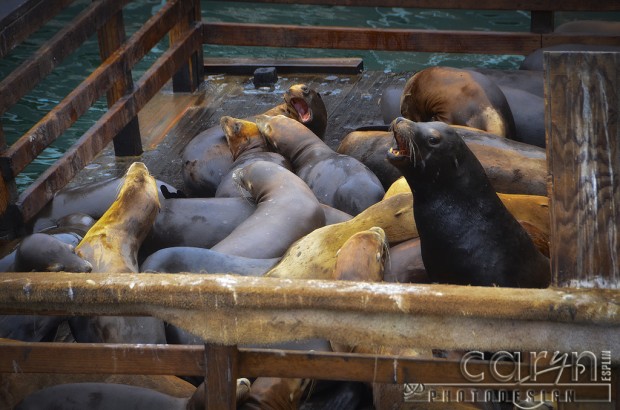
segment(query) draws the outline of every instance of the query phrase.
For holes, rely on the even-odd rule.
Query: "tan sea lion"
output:
[[[92,264],[94,272],[119,273],[139,272],[138,259],[138,250],[156,218],[160,204],[156,182],[142,162],[134,162],[127,171],[116,200],[97,222],[92,226],[76,249],[76,254]],[[165,334],[162,321],[148,317],[111,317],[102,316],[93,318],[73,317],[69,322],[76,341],[91,342],[148,343],[165,343]]]
[[[230,149],[233,161],[227,174],[223,176],[221,181],[215,193],[215,197],[230,197],[243,196],[233,178],[233,174],[245,166],[253,162],[260,160],[272,162],[281,166],[289,170],[293,170],[290,162],[278,153],[270,151],[270,147],[260,133],[258,127],[254,122],[241,119],[237,119],[229,116],[225,116],[220,119],[220,124],[225,134],[226,140]]]
[[[291,162],[295,172],[312,190],[321,203],[329,205],[352,215],[356,215],[381,199],[384,194],[384,190],[379,180],[368,168],[355,158],[336,153],[304,125],[287,117],[281,116],[260,116],[255,119],[261,133],[271,146]]]
[[[211,249],[218,252],[250,258],[273,258],[280,257],[293,242],[317,228],[324,226],[325,222],[325,215],[322,208],[314,195],[307,185],[298,177],[288,170],[276,164],[265,161],[256,161],[239,170],[238,175],[239,184],[251,194],[257,204],[256,209],[253,214],[236,227],[226,238],[214,245]]]
[[[538,251],[527,233],[502,203],[490,183],[481,164],[453,128],[441,122],[417,123],[400,117],[392,123],[395,145],[388,153],[388,159],[401,170],[413,192],[413,203],[414,215],[421,242],[422,257],[425,267],[431,282],[483,286],[526,287],[547,287],[550,282],[550,271],[549,260]]]
[[[448,124],[468,126],[482,130],[511,139],[515,138],[515,124],[510,108],[503,93],[495,83],[481,73],[456,68],[435,66],[424,69],[414,74],[407,82],[402,93],[400,105],[402,117],[418,122],[441,121]]]
[[[336,256],[337,258],[333,273],[333,280],[364,281],[378,282],[383,280],[386,261],[389,258],[388,245],[385,233],[380,227],[373,227],[368,230],[357,232],[348,239],[338,251]]]
[[[383,229],[390,244],[395,244],[418,236],[413,217],[413,208],[410,194],[401,194],[381,201],[357,215],[351,220],[317,229],[294,243],[286,252],[279,263],[264,275],[269,277],[304,278],[315,274],[314,279],[332,279],[338,251],[350,237],[358,232],[366,230],[376,226]]]
[[[213,197],[224,175],[228,172],[233,161],[224,133],[219,124],[202,132],[193,138],[184,149],[182,160],[183,164],[183,179],[185,187],[190,195],[203,197]],[[319,93],[304,84],[295,84],[288,89],[284,96],[284,102],[262,113],[268,115],[284,115],[299,121],[308,127],[321,138],[324,138],[327,122],[327,113],[325,105]],[[245,119],[252,121],[255,115]]]

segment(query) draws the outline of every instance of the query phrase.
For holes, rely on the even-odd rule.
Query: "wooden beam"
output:
[[[358,28],[352,27],[327,27],[238,23],[204,22],[204,43],[222,45],[322,48],[368,50],[432,52],[498,54],[528,54],[540,48],[540,35],[529,33],[468,31]]]
[[[204,356],[206,398],[205,409],[213,409],[232,410],[236,409],[236,381],[239,376],[238,367],[238,358],[239,352],[236,346],[227,346],[212,344],[205,344],[204,349]]]
[[[590,33],[579,34],[567,33],[543,33],[541,36],[541,47],[546,47],[561,44],[578,44],[601,45],[620,47],[620,35],[594,35]]]
[[[269,58],[205,58],[204,61],[205,72],[212,73],[223,73],[239,75],[252,75],[257,68],[264,67],[275,67],[278,73],[307,73],[358,74],[363,71],[363,60],[360,58],[279,58],[275,59]]]
[[[550,252],[553,283],[559,286],[620,287],[620,182],[620,95],[620,76],[618,72],[620,64],[620,53],[594,52],[546,52],[544,57],[546,108],[547,159],[551,184],[550,190],[551,240]]]
[[[148,315],[158,317],[203,338],[205,342],[229,345],[252,343],[273,343],[295,339],[323,338],[350,345],[359,344],[409,346],[414,339],[417,347],[456,350],[471,349],[489,351],[511,349],[527,351],[551,350],[566,351],[610,351],[615,362],[620,362],[620,292],[616,290],[548,289],[530,289],[346,282],[330,281],[293,281],[285,279],[244,277],[231,275],[167,274],[97,274],[79,275],[64,273],[0,273],[0,314],[38,314],[45,312],[74,315]]]
[[[5,0],[0,8],[9,7],[14,3],[17,7],[11,10],[4,10],[0,19],[0,58],[4,58],[14,48],[22,42],[32,33],[38,29],[57,14],[61,10],[71,4],[75,0],[58,0],[50,2],[43,0],[13,1]]]
[[[202,45],[191,55],[186,64],[181,67],[177,73],[173,76],[173,92],[192,92],[196,90],[202,82],[204,78],[203,58]],[[187,0],[192,6],[187,15],[181,17],[178,22],[171,30],[169,36],[171,46],[175,44],[181,37],[197,23],[201,21],[200,1],[196,0]]]
[[[119,49],[126,39],[122,10],[119,10],[98,32],[99,48],[101,60],[103,62]],[[116,156],[136,156],[143,153],[138,119],[136,115],[114,138],[114,148]],[[118,76],[115,82],[107,93],[107,102],[109,108],[120,98],[133,90],[133,81],[130,68],[126,68],[122,74]]]
[[[170,29],[182,14],[186,13],[187,2],[179,0],[170,0],[159,12],[145,23],[118,51],[103,63],[40,121],[0,156],[0,164],[5,175],[10,178],[22,171],[32,160],[80,117],[111,85],[114,79],[123,74],[127,67],[133,67]]]
[[[196,27],[182,41],[164,53],[136,84],[136,89],[130,94],[124,96],[115,103],[63,156],[37,178],[20,196],[17,202],[25,221],[29,221],[40,211],[59,189],[65,185],[109,143],[112,139],[146,104],[170,78],[185,58],[191,54],[200,43],[200,28]]]
[[[554,11],[532,11],[531,14],[530,31],[533,33],[549,33],[554,31]]]
[[[73,21],[40,47],[38,51],[0,82],[0,114],[5,112],[31,90],[48,74],[70,54],[74,51],[96,31],[109,18],[124,6],[130,0],[102,0],[93,3],[76,17]]]
[[[238,0],[244,2],[284,4],[309,4],[335,6],[395,7],[412,8],[445,9],[468,9],[491,10],[541,10],[564,11],[615,11],[620,10],[620,4],[615,0],[605,0],[586,2],[582,0],[566,0],[562,1],[550,0],[521,0],[517,2],[510,0],[445,0],[440,2],[433,0],[386,0],[382,1],[370,0],[249,0]]]

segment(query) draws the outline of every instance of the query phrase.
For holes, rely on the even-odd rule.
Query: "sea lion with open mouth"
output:
[[[422,258],[431,282],[484,286],[525,287],[539,288],[548,286],[550,279],[549,260],[538,251],[525,230],[504,206],[491,185],[481,164],[453,128],[443,122],[418,123],[399,117],[391,125],[396,144],[387,153],[389,161],[401,170],[413,192],[413,203],[414,217],[420,238]]]

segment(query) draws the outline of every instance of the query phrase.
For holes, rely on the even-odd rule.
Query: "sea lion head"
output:
[[[319,93],[305,84],[294,84],[284,93],[284,98],[290,117],[296,119],[314,132],[321,139],[324,137],[327,124],[327,111],[324,103]]]
[[[419,182],[433,182],[448,181],[459,177],[465,170],[461,165],[468,159],[467,147],[462,139],[453,128],[446,124],[441,122],[417,123],[401,117],[393,121],[390,128],[394,137],[395,145],[388,150],[387,157],[388,161],[400,170],[411,186],[413,181]]]
[[[225,134],[232,155],[233,161],[237,159],[239,155],[249,149],[256,147],[266,147],[266,143],[259,132],[257,125],[253,122],[228,116],[223,116],[220,120],[220,124]]]
[[[361,281],[378,282],[383,281],[383,277],[385,265],[388,258],[389,247],[386,235],[383,229],[379,227],[373,227],[364,231],[358,232],[350,237],[337,252],[336,264],[334,270],[334,279],[338,280]]]
[[[93,266],[87,261],[76,255],[74,247],[50,235],[42,233],[35,233],[26,237],[21,241],[16,250],[15,263],[14,267],[16,271],[58,272],[60,271],[71,272],[90,272]]]

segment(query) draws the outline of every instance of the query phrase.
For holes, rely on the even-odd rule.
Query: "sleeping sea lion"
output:
[[[221,126],[216,125],[200,133],[189,142],[183,153],[183,179],[186,190],[193,196],[213,197],[222,178],[229,170],[233,160]],[[269,115],[284,115],[301,122],[322,138],[325,133],[327,122],[327,112],[323,101],[319,93],[304,84],[295,84],[288,89],[284,96],[285,102],[262,113]],[[252,116],[246,119],[252,121],[256,116]]]
[[[230,197],[243,196],[233,179],[233,174],[239,169],[251,163],[259,160],[270,161],[290,170],[292,169],[290,162],[281,155],[275,152],[271,152],[269,146],[260,133],[256,124],[250,121],[234,118],[229,116],[225,116],[220,119],[220,124],[225,134],[226,140],[231,153],[233,162],[227,174],[223,176],[221,181],[215,193],[215,197]]]
[[[274,117],[270,116],[260,116],[256,118],[256,122],[262,135],[266,138],[269,144],[291,162],[295,173],[310,187],[320,202],[334,207],[352,215],[356,215],[381,199],[384,194],[384,190],[379,180],[369,169],[355,158],[337,153],[328,146],[309,129],[302,124],[287,117],[279,115]]]
[[[137,258],[139,248],[151,227],[159,210],[160,203],[156,182],[143,163],[135,162],[128,168],[116,200],[97,222],[91,228],[76,249],[76,254],[93,264],[93,272],[120,273],[140,272]],[[162,321],[149,317],[111,317],[102,316],[93,318],[73,317],[69,322],[76,341],[90,342],[125,343],[165,343],[165,335]]]
[[[279,258],[293,242],[317,228],[325,225],[325,215],[322,208],[312,192],[300,178],[288,170],[274,163],[263,161],[256,161],[239,170],[236,176],[240,186],[248,191],[257,203],[256,210],[224,239],[210,249],[223,253],[251,258]]]
[[[443,122],[417,123],[400,117],[392,123],[395,145],[387,154],[390,161],[401,170],[413,192],[414,217],[421,241],[422,258],[431,282],[484,286],[527,287],[547,287],[550,281],[550,271],[549,260],[537,250],[527,233],[501,202],[488,179],[481,164],[453,128]]]
[[[510,108],[503,93],[497,85],[484,75],[477,72],[449,67],[441,67],[437,66],[424,69],[414,74],[407,82],[403,91],[400,104],[402,117],[417,122],[441,121],[448,124],[468,126],[482,130],[511,139],[515,138],[515,124]]]

